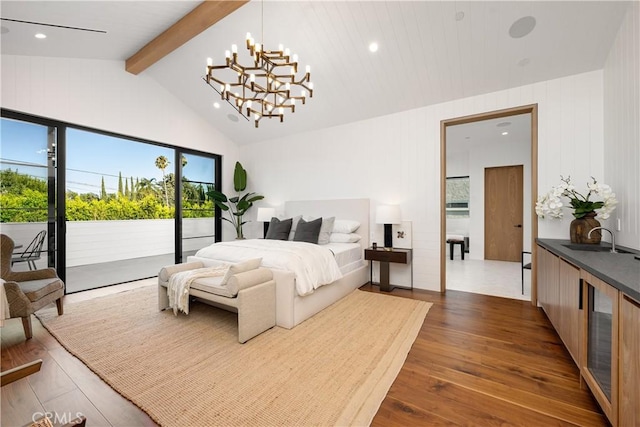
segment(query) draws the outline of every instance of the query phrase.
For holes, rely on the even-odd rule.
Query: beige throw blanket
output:
[[[167,292],[169,299],[169,304],[176,316],[179,310],[187,314],[189,314],[189,302],[188,298],[191,283],[199,278],[210,277],[224,276],[230,265],[226,264],[221,266],[197,269],[180,272],[174,274],[170,277],[167,288]]]

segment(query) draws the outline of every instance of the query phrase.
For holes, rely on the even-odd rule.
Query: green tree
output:
[[[155,163],[156,167],[160,169],[162,171],[164,191],[165,202],[166,206],[169,206],[169,202],[167,190],[167,185],[165,175],[165,170],[168,166],[170,163],[166,157],[161,155],[156,158]]]
[[[134,185],[133,176],[131,176],[130,179],[130,191],[131,191],[130,195],[130,199],[132,200],[136,200],[136,188]]]
[[[107,198],[107,194],[104,179],[104,177],[102,177],[101,180],[101,198],[102,200],[106,200]]]
[[[123,188],[122,175],[120,171],[119,173],[118,188],[118,192],[117,196],[120,197],[124,194],[123,192]]]

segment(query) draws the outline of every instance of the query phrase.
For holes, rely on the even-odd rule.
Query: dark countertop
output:
[[[537,244],[573,264],[597,277],[635,300],[640,302],[640,260],[634,258],[634,254],[640,254],[640,251],[623,247],[619,248],[633,253],[625,253],[595,252],[570,249],[562,245],[572,244],[569,240],[551,239],[536,239]],[[601,246],[606,246],[610,248],[610,244],[602,242]]]

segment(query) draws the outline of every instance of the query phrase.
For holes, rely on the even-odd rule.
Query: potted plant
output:
[[[216,190],[209,191],[208,194],[213,200],[215,204],[223,211],[228,212],[230,219],[223,217],[222,219],[228,221],[233,225],[236,232],[236,239],[244,239],[243,232],[243,225],[248,221],[243,221],[244,214],[252,207],[254,202],[262,199],[265,197],[253,192],[240,195],[241,192],[245,191],[247,184],[247,172],[242,166],[240,162],[236,162],[234,172],[234,189],[237,195],[233,197],[228,197],[223,193]]]
[[[538,198],[535,209],[537,215],[541,218],[549,217],[554,218],[562,218],[564,205],[562,198],[567,198],[573,215],[575,219],[570,223],[570,236],[572,243],[589,243],[596,244],[600,243],[600,232],[594,233],[592,237],[588,237],[589,230],[601,226],[596,217],[605,220],[609,218],[617,203],[615,195],[608,185],[599,183],[592,176],[592,182],[587,184],[588,192],[584,195],[576,191],[569,177],[565,178],[561,176],[561,183],[552,188],[550,192]],[[603,199],[598,201],[590,199],[592,195]]]

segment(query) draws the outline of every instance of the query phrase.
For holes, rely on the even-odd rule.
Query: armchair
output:
[[[11,269],[11,258],[15,244],[12,239],[6,235],[0,233],[0,277],[4,282],[4,289],[9,309],[9,318],[21,317],[26,338],[32,338],[31,314],[47,305],[55,302],[59,316],[63,314],[62,298],[64,294],[64,284],[57,274],[55,269],[51,268],[36,270],[16,272]]]

